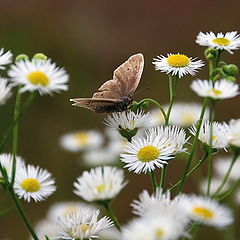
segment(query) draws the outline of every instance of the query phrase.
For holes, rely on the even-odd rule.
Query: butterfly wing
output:
[[[138,54],[132,55],[128,60],[121,65],[114,71],[113,78],[121,87],[122,92],[123,96],[132,96],[136,89],[140,81],[141,76],[143,71],[144,63],[144,59],[143,54]]]
[[[136,54],[132,56],[125,62],[116,69],[113,74],[113,79],[105,82],[98,90],[98,92],[94,93],[93,98],[102,98],[117,99],[121,99],[122,97],[131,96],[135,91],[138,85],[143,71],[144,63],[144,59],[142,54]]]
[[[121,105],[122,101],[118,99],[112,99],[94,98],[77,98],[73,99],[70,99],[70,101],[74,102],[73,105],[76,106],[85,108],[89,109],[94,112],[99,113],[109,113],[113,112],[118,111],[119,105],[120,103]]]

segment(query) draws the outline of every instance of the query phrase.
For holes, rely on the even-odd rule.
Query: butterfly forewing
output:
[[[92,98],[83,98],[71,99],[74,103],[73,105],[89,109],[95,112],[102,113],[118,112],[126,110],[128,106],[132,101],[132,96],[136,89],[139,83],[143,70],[144,63],[144,59],[142,54],[136,54],[132,56],[125,62],[116,69],[113,74],[113,79],[105,82],[98,90],[98,92],[94,93]]]

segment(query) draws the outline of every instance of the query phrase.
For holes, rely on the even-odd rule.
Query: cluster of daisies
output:
[[[233,223],[233,215],[230,209],[218,203],[217,198],[219,194],[226,193],[229,189],[231,184],[240,181],[238,170],[240,163],[240,119],[231,119],[228,123],[212,121],[211,114],[212,109],[205,108],[197,103],[171,103],[159,109],[154,109],[147,113],[141,108],[108,115],[104,121],[106,127],[104,134],[95,130],[74,132],[63,135],[60,139],[60,145],[66,150],[73,152],[81,153],[81,163],[92,168],[83,172],[73,183],[73,193],[82,200],[74,202],[62,202],[54,204],[49,210],[46,217],[35,226],[35,231],[38,239],[59,239],[82,240],[98,238],[105,240],[173,240],[191,238],[191,230],[194,226],[202,224],[221,229]],[[168,189],[165,193],[154,177],[154,172],[163,169],[179,154],[188,154],[187,143],[192,141],[191,135],[202,143],[203,149],[210,155],[222,149],[232,151],[235,157],[230,161],[230,157],[216,159],[214,166],[215,175],[212,180],[210,190],[209,179],[201,182],[200,191],[208,196],[188,195],[181,193],[172,198]],[[12,87],[19,86],[20,93],[38,91],[40,95],[51,94],[67,90],[68,76],[64,69],[60,68],[43,54],[35,54],[31,60],[25,55],[19,55],[12,64],[12,54],[0,49],[0,69],[5,69],[7,65],[11,64],[7,72],[8,79],[0,78],[0,105],[4,104],[12,94]],[[28,202],[33,201],[37,202],[45,200],[56,191],[55,180],[47,170],[26,163],[23,158],[3,152],[0,156],[0,182],[4,184],[4,180],[10,183],[15,195]],[[236,81],[238,69],[235,65],[222,62],[217,63],[208,80],[194,80],[190,87],[198,96],[203,97],[214,104],[221,100],[236,97],[239,93],[239,86]],[[137,174],[148,173],[152,177],[153,185],[153,193],[143,190],[138,199],[131,203],[135,217],[125,225],[121,225],[111,209],[110,204],[128,184],[124,172],[125,168]],[[154,59],[155,69],[168,74],[175,87],[177,80],[188,74],[194,76],[204,65],[203,61],[179,53],[175,54],[169,53],[166,57],[161,55]],[[196,42],[201,45],[209,47],[205,52],[206,58],[212,65],[224,50],[230,53],[240,48],[240,36],[235,32],[215,34],[211,33],[199,33]],[[238,191],[235,198],[237,203],[240,203],[240,194]],[[109,216],[101,216],[103,208]],[[164,115],[170,108],[172,113],[168,115]],[[199,119],[203,120],[202,124],[199,129]]]

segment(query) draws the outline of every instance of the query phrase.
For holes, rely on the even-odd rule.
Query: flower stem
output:
[[[18,120],[13,128],[13,133],[12,150],[13,159],[12,166],[11,184],[13,186],[15,178],[16,166],[16,157],[18,141],[18,122],[19,122]],[[14,113],[13,122],[15,122],[19,114],[20,108],[21,96],[20,92],[21,86],[21,84],[18,89],[16,97]]]
[[[120,231],[121,231],[121,227],[119,222],[117,218],[114,214],[109,204],[109,201],[104,201],[106,202],[102,202],[102,204],[105,208],[108,213],[109,216],[114,223],[115,227]]]
[[[2,152],[6,144],[8,139],[10,136],[12,132],[14,127],[22,116],[26,111],[32,102],[35,96],[35,94],[33,91],[28,97],[27,99],[22,106],[17,117],[16,118],[12,123],[11,125],[4,136],[2,141],[0,145],[0,153]]]
[[[220,193],[228,179],[234,165],[234,164],[236,161],[238,157],[238,154],[234,154],[230,165],[226,174],[221,184],[218,188],[214,195],[213,194],[213,198],[214,198]]]
[[[166,120],[166,116],[167,117],[165,112],[162,106],[161,107],[161,103],[160,105],[156,100],[149,98],[147,98],[142,100],[137,104],[138,109],[142,104],[144,104],[146,102],[150,102],[154,104],[159,108],[163,115],[165,120]]]
[[[199,164],[197,164],[187,173],[186,178],[188,177],[194,172],[204,163],[207,158],[209,153],[207,152],[206,151],[203,157],[198,163]],[[181,182],[181,180],[179,181],[168,190],[171,191],[175,189]]]
[[[24,211],[21,206],[19,200],[18,200],[14,191],[11,185],[9,185],[9,192],[12,198],[16,208],[18,211],[24,223],[32,236],[34,240],[39,240],[31,225],[24,212]]]
[[[196,124],[196,133],[193,142],[192,146],[191,151],[188,158],[184,171],[182,179],[180,181],[179,187],[177,193],[177,194],[181,193],[183,186],[184,183],[190,167],[191,165],[192,160],[197,147],[198,139],[198,138],[200,131],[202,125],[203,119],[205,112],[208,101],[208,98],[204,98],[204,102],[203,103],[200,117]]]
[[[149,175],[150,175],[153,189],[153,191],[155,194],[156,190],[157,185],[155,176],[154,171],[149,171]]]
[[[167,165],[164,165],[162,169],[160,181],[160,187],[163,188],[164,186],[166,171]]]

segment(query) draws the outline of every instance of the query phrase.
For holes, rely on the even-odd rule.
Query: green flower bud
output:
[[[224,72],[225,73],[230,76],[234,76],[233,77],[237,75],[239,70],[238,71],[238,67],[237,66],[233,64],[228,64],[230,65],[224,65],[222,68],[222,69]]]
[[[30,58],[25,54],[22,54],[18,55],[15,59],[16,62],[21,61],[27,60]]]
[[[212,59],[216,58],[216,57],[218,53],[219,52],[215,49],[209,48],[205,50],[205,55],[206,59],[210,60],[214,60]]]
[[[135,129],[129,130],[124,129],[118,130],[121,136],[125,138],[130,142],[131,142],[132,137],[135,136],[138,130],[136,127]]]
[[[236,78],[232,76],[228,76],[227,78],[226,76],[226,80],[234,83],[236,82]]]
[[[42,53],[38,53],[33,56],[33,60],[41,60],[46,61],[47,60],[47,56]]]

